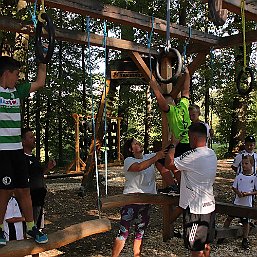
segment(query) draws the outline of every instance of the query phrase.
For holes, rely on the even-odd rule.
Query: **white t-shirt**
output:
[[[189,151],[174,159],[174,163],[177,169],[181,171],[180,195],[179,206],[184,209],[185,209],[189,206],[191,213],[198,214],[207,214],[213,212],[215,209],[215,201],[213,191],[213,184],[215,180],[217,165],[217,158],[215,153],[211,148],[210,150],[207,146],[203,146]]]
[[[233,183],[233,187],[237,189],[241,192],[252,192],[256,190],[257,188],[257,177],[253,175],[248,175],[248,176],[241,173],[238,175],[237,175]],[[253,201],[253,196],[247,196],[239,198],[237,194],[233,204],[245,206],[252,207]]]
[[[124,168],[123,168],[125,176],[125,182],[123,194],[136,193],[146,193],[155,194],[157,193],[156,189],[155,174],[155,167],[153,163],[151,166],[144,170],[137,172],[132,172],[128,171],[129,167],[133,164],[135,163],[139,163],[149,159],[155,156],[155,152],[150,154],[145,154],[143,155],[143,159],[137,159],[133,157],[129,157],[124,160]]]
[[[232,165],[237,168],[237,175],[241,173],[242,173],[243,169],[242,171],[242,155],[248,155],[253,156],[254,160],[253,170],[253,174],[256,175],[257,161],[257,153],[253,152],[254,153],[250,153],[245,150],[242,151],[235,156],[234,160]]]
[[[4,228],[6,240],[9,241],[9,229],[8,224],[5,220],[10,219],[16,217],[22,217],[20,209],[18,204],[15,198],[11,197],[9,201],[7,207],[7,208],[4,219]],[[19,240],[23,240],[24,238],[23,230],[23,226],[22,222],[16,222],[14,223],[16,234],[16,239]]]

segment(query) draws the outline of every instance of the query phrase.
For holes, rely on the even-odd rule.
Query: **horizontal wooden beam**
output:
[[[15,32],[32,35],[35,33],[33,24],[26,22],[18,20],[5,16],[0,16],[0,30]],[[149,55],[149,49],[141,45],[130,41],[108,37],[106,41],[108,47],[112,49],[123,51],[135,51]],[[56,28],[56,39],[73,43],[84,44],[88,43],[87,33],[79,31],[70,30],[66,29]],[[103,36],[91,33],[90,36],[90,44],[96,46],[102,47],[103,43]],[[150,53],[153,55],[157,55],[159,53],[151,47]]]
[[[123,194],[111,196],[105,197],[107,198],[102,198],[102,208],[104,209],[120,207],[129,204],[137,203],[144,204],[168,205],[177,205],[179,200],[179,196],[170,196],[162,194],[144,194],[136,193],[134,194]]]
[[[223,0],[223,3],[222,8],[225,9],[229,10],[231,12],[235,13],[239,15],[241,15],[241,0]],[[246,19],[250,20],[257,21],[257,6],[250,4],[246,4],[245,7],[245,15]],[[205,3],[207,3],[209,1],[207,0],[201,0]]]
[[[248,207],[236,205],[230,203],[216,202],[216,206],[215,210],[217,213],[229,215],[237,217],[245,217],[253,219],[256,219],[257,215],[257,208],[252,207]]]
[[[28,240],[12,241],[6,243],[8,244],[0,249],[0,257],[22,257],[27,255],[36,254],[46,251],[64,246],[71,243],[88,236],[108,231],[111,229],[111,222],[107,219],[99,219],[97,220],[92,220],[84,222],[79,224],[73,225],[64,229],[53,233],[48,235],[49,242],[45,244],[39,244],[35,243],[32,239]]]
[[[152,31],[152,17],[125,9],[110,5],[106,5],[96,0],[89,0],[85,1],[77,0],[45,0],[45,5],[52,8],[56,8],[71,12],[80,14],[84,16],[88,15],[93,18],[105,19],[111,22],[120,24],[127,25],[134,27],[139,28],[146,31]],[[218,42],[218,37],[210,34],[195,30],[192,30],[191,40],[198,43],[208,45],[214,45]],[[183,26],[175,24],[171,24],[170,31],[170,36],[176,38],[185,39],[189,37],[188,27]],[[153,25],[154,23],[154,31],[159,34],[166,35],[166,21],[158,18],[154,18]],[[27,0],[30,2],[34,2],[34,0]]]

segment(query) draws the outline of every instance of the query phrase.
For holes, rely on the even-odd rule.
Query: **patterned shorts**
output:
[[[132,205],[127,205],[121,208],[121,217],[119,233],[118,234],[117,239],[122,240],[126,240],[129,234],[130,227],[133,225],[135,226],[135,239],[140,240],[142,239],[146,229],[149,223],[150,215],[149,217],[150,205],[130,204]]]

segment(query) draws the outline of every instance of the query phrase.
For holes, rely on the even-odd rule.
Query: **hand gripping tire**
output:
[[[179,76],[180,76],[182,68],[182,60],[180,52],[177,49],[173,48],[167,48],[161,52],[160,53],[157,58],[156,67],[156,76],[159,82],[166,84],[172,83],[176,81]],[[169,77],[166,79],[163,78],[160,74],[160,64],[162,60],[164,57],[168,57],[172,60],[174,59],[174,55],[176,58],[176,70],[175,74],[171,77]]]
[[[254,76],[253,71],[249,68],[248,67],[246,68],[241,70],[238,75],[236,80],[236,84],[238,91],[239,94],[244,96],[249,94],[252,90],[254,86]],[[242,77],[245,73],[249,73],[251,78],[251,82],[248,84],[248,88],[247,89],[243,89],[241,86],[241,81]]]
[[[55,30],[52,22],[50,18],[46,13],[42,13],[41,16],[42,19],[45,20],[46,24],[46,28],[48,35],[48,48],[46,54],[45,54],[43,45],[42,44],[42,34],[43,24],[42,22],[38,20],[36,28],[35,48],[35,52],[37,60],[42,63],[46,64],[50,61],[54,51],[55,34]]]

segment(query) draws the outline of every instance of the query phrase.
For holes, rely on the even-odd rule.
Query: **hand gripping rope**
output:
[[[42,0],[42,9],[38,16],[38,21],[36,27],[35,49],[36,58],[37,58],[39,62],[47,64],[50,61],[54,51],[55,31],[52,21],[48,15],[46,13],[44,7],[44,0]],[[48,47],[46,52],[45,53],[45,48],[42,43],[42,33],[44,25],[45,25],[47,33],[48,33]]]
[[[239,73],[236,80],[236,84],[238,91],[239,94],[244,96],[249,94],[252,90],[254,86],[254,76],[253,72],[251,68],[247,67],[246,62],[246,46],[245,27],[245,0],[241,0],[241,12],[242,22],[243,42],[243,59],[244,65],[243,63],[243,68]],[[250,76],[250,81],[249,83],[247,74],[251,75]],[[246,85],[245,86],[243,89],[242,85]]]
[[[156,69],[156,76],[157,78],[161,83],[168,84],[176,81],[178,77],[181,73],[182,65],[182,60],[181,55],[177,49],[171,47],[170,40],[170,0],[167,0],[167,17],[166,36],[166,47],[160,53],[157,58]],[[173,76],[169,77],[168,77],[165,79],[161,76],[160,71],[160,64],[163,59],[163,58],[167,57],[173,61],[175,56],[176,62],[176,71]]]

